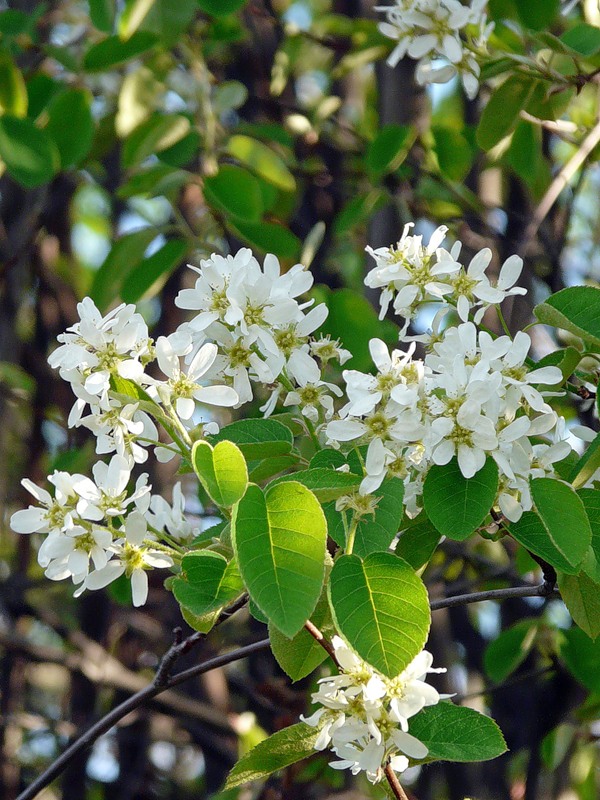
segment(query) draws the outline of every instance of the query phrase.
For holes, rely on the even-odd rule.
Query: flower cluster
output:
[[[11,519],[12,529],[20,533],[48,533],[38,552],[38,559],[48,578],[56,581],[71,578],[77,588],[74,596],[78,596],[86,589],[100,589],[124,573],[131,579],[134,605],[144,605],[148,593],[147,568],[172,566],[174,560],[153,541],[155,537],[148,529],[146,515],[152,499],[146,473],[137,479],[133,492],[128,490],[131,474],[129,462],[121,455],[114,455],[108,464],[99,461],[93,468],[93,480],[83,475],[56,471],[48,479],[54,488],[54,496],[27,479],[22,483],[40,504],[14,513]]]
[[[331,749],[339,759],[329,765],[336,769],[349,769],[355,775],[362,771],[373,784],[383,778],[383,768],[388,762],[396,772],[402,772],[409,767],[409,759],[424,759],[429,749],[419,740],[409,733],[409,719],[427,706],[435,705],[445,697],[425,682],[426,674],[434,672],[445,672],[445,669],[432,669],[432,656],[427,650],[421,651],[401,674],[392,679],[385,677],[357,656],[340,637],[334,636],[332,641],[337,662],[342,670],[339,675],[320,679],[318,691],[312,695],[312,701],[321,706],[303,722],[319,730],[315,746],[317,750]]]
[[[514,286],[521,273],[523,264],[522,259],[515,255],[509,257],[502,266],[496,285],[492,284],[485,272],[492,260],[492,251],[488,248],[482,249],[472,258],[467,269],[458,261],[462,245],[458,240],[449,251],[441,247],[447,233],[446,226],[439,226],[431,236],[427,246],[423,245],[422,236],[410,234],[413,223],[408,223],[396,245],[374,249],[367,246],[367,252],[376,260],[376,266],[370,270],[365,279],[365,284],[371,288],[381,289],[380,306],[380,319],[384,318],[391,302],[395,313],[405,319],[404,333],[417,312],[420,305],[425,302],[440,302],[446,307],[455,307],[462,321],[466,321],[472,311],[476,323],[480,322],[489,306],[502,303],[507,297],[527,293],[524,288]]]
[[[528,334],[521,332],[513,340],[506,335],[495,339],[485,331],[479,333],[471,321],[444,331],[444,336],[432,341],[424,361],[413,358],[415,343],[405,352],[395,351],[390,355],[385,344],[377,339],[370,341],[370,351],[377,370],[375,376],[348,369],[344,373],[348,402],[340,411],[339,418],[328,423],[325,433],[335,447],[344,442],[368,445],[365,459],[366,475],[361,484],[362,494],[374,493],[388,474],[399,477],[405,481],[405,500],[408,513],[415,515],[420,510],[419,501],[424,477],[432,464],[445,465],[456,455],[461,472],[468,479],[483,467],[487,456],[492,456],[498,465],[501,478],[498,506],[508,519],[515,521],[532,506],[528,485],[529,476],[551,473],[552,463],[565,457],[572,449],[564,440],[553,444],[532,444],[530,438],[557,430],[558,418],[547,403],[537,385],[555,385],[563,380],[558,367],[544,367],[530,371],[525,361],[531,344]]]
[[[468,98],[474,98],[478,91],[480,71],[477,55],[485,51],[486,44],[493,28],[493,23],[488,23],[485,12],[487,0],[473,0],[465,6],[458,0],[395,0],[394,5],[375,7],[379,11],[386,12],[386,21],[379,24],[380,31],[386,36],[398,42],[388,59],[389,66],[395,66],[401,58],[407,55],[417,60],[416,79],[420,84],[444,83],[459,75]],[[441,58],[444,62],[440,67],[434,62]]]
[[[314,277],[299,263],[282,275],[276,256],[267,255],[262,268],[249,249],[242,249],[234,256],[225,257],[214,254],[194,270],[199,274],[194,287],[180,291],[175,302],[181,308],[197,312],[191,321],[180,327],[177,336],[188,336],[192,353],[207,342],[213,342],[218,348],[211,375],[232,385],[238,396],[238,406],[253,399],[253,382],[272,387],[270,397],[263,409],[267,415],[272,412],[283,390],[291,393],[284,400],[285,405],[296,404],[307,418],[316,422],[322,410],[327,418],[333,414],[333,394],[340,396],[337,387],[322,380],[322,366],[332,359],[344,362],[352,355],[328,338],[315,339],[310,335],[323,324],[329,311],[323,303],[307,310],[313,302],[300,303],[297,298],[311,288]]]

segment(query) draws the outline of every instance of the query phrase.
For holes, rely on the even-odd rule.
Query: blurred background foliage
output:
[[[599,118],[598,84],[591,79],[558,94],[551,119],[516,107],[505,132],[484,154],[474,132],[494,89],[469,102],[454,82],[426,90],[414,84],[412,62],[384,66],[393,45],[378,32],[373,4],[367,0],[19,0],[0,4],[0,498],[0,798],[12,800],[82,728],[147,681],[181,620],[169,594],[155,581],[146,608],[132,610],[125,583],[74,601],[68,586],[48,583],[31,553],[37,537],[18,537],[7,527],[10,513],[28,502],[18,482],[24,474],[41,483],[54,468],[87,473],[96,456],[82,429],[67,431],[65,422],[72,397],[45,362],[57,335],[76,320],[75,304],[88,293],[103,312],[119,301],[138,303],[155,336],[171,332],[183,320],[172,299],[193,278],[185,263],[242,246],[276,254],[286,267],[301,259],[316,274],[316,295],[331,307],[326,329],[356,354],[350,367],[369,369],[367,342],[373,335],[394,342],[398,329],[390,320],[379,321],[362,283],[366,267],[365,245],[389,245],[413,219],[425,235],[442,222],[473,251],[490,245],[497,265],[514,251],[527,257],[523,281],[531,293],[511,306],[508,323],[514,331],[528,323],[532,305],[563,286],[600,278],[599,149],[595,149],[532,237],[526,225],[548,186]],[[436,662],[450,665],[444,688],[493,713],[506,734],[511,753],[487,765],[438,765],[412,774],[412,787],[419,800],[478,798],[591,800],[599,795],[597,714],[600,703],[600,651],[573,633],[561,661],[556,643],[571,622],[559,600],[519,601],[452,609],[436,614],[430,643]],[[237,755],[305,710],[311,679],[292,685],[268,655],[261,654],[185,686],[185,694],[167,693],[104,737],[43,795],[47,799],[224,798],[384,797],[384,789],[355,785],[318,756],[259,789],[218,792]],[[481,540],[443,545],[424,573],[430,589],[456,592],[504,585],[537,568],[527,555]],[[514,26],[561,35],[584,21],[598,32],[600,10],[588,0],[561,17],[558,0],[491,0],[498,44],[515,52],[526,47]],[[238,617],[216,632],[188,662],[265,635],[260,621]],[[151,483],[168,497],[175,477],[168,465],[151,464]],[[600,66],[600,41],[575,42],[588,73]],[[539,357],[551,352],[556,344],[538,327],[533,339]],[[203,523],[200,499],[190,496],[187,505]],[[585,405],[576,410],[589,424],[592,412]],[[434,312],[416,325],[426,329]]]

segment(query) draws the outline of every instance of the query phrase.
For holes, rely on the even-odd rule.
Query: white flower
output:
[[[208,343],[203,345],[193,358],[186,372],[181,369],[180,357],[191,351],[191,342],[181,350],[176,349],[168,337],[159,337],[156,343],[156,354],[159,365],[164,374],[168,376],[168,380],[165,384],[154,380],[152,382],[161,400],[174,404],[176,412],[181,419],[189,421],[195,410],[195,401],[210,405],[230,407],[239,403],[239,397],[233,388],[223,385],[202,386],[197,382],[208,373],[215,361],[218,351],[216,345]]]
[[[47,359],[53,368],[59,368],[61,377],[71,383],[75,395],[86,402],[96,402],[107,399],[111,377],[116,376],[139,383],[144,373],[144,365],[153,359],[153,349],[145,321],[135,310],[135,306],[122,304],[103,317],[88,296],[77,306],[81,320],[57,338],[62,344]]]
[[[147,484],[148,475],[144,473],[137,480],[134,492],[128,496],[127,488],[131,474],[131,465],[123,456],[115,455],[108,464],[101,462],[97,462],[92,469],[94,481],[82,476],[75,486],[77,492],[80,498],[77,504],[77,511],[80,517],[87,520],[97,521],[127,514],[128,508],[132,503],[142,512],[147,510],[150,500],[150,488]]]
[[[426,706],[437,704],[442,697],[424,681],[427,673],[444,671],[431,669],[431,655],[423,650],[401,674],[392,679],[386,678],[365,662],[338,636],[333,636],[332,643],[340,670],[339,674],[320,679],[318,691],[312,694],[312,702],[321,706],[310,716],[302,719],[307,724],[319,730],[314,749],[323,750],[329,747],[339,760],[329,763],[335,769],[348,769],[355,775],[364,771],[368,780],[375,783],[382,779],[384,765],[389,761],[395,771],[402,772],[409,766],[409,758],[420,759],[427,757],[428,749],[422,742],[408,732],[408,720]]]
[[[41,506],[32,506],[14,513],[11,518],[11,528],[18,533],[31,533],[36,532],[47,533],[53,530],[59,531],[73,529],[75,511],[79,496],[76,486],[85,476],[79,475],[71,475],[65,472],[56,471],[47,479],[55,488],[55,494],[53,498],[48,491],[38,486],[26,478],[21,481],[22,485],[31,493]]]
[[[331,419],[334,412],[334,402],[329,392],[339,397],[343,394],[337,385],[319,380],[315,382],[308,382],[302,375],[297,389],[288,393],[284,401],[283,406],[296,406],[300,408],[303,415],[307,417],[311,422],[315,423],[319,422],[319,416],[321,409],[324,413],[325,419]]]
[[[82,583],[75,595],[81,594],[85,589],[97,590],[105,587],[124,574],[131,580],[133,606],[138,607],[145,604],[148,592],[148,583],[147,570],[151,568],[166,568],[173,565],[173,559],[162,551],[143,544],[148,532],[146,522],[141,512],[134,511],[127,517],[125,529],[125,538],[115,542],[113,546],[115,553],[114,557],[102,568],[89,573]]]
[[[173,486],[172,499],[171,505],[161,495],[152,495],[150,502],[150,512],[147,516],[149,523],[156,529],[160,531],[166,530],[172,538],[179,542],[188,542],[200,534],[200,528],[192,524],[185,515],[185,498],[179,481]]]

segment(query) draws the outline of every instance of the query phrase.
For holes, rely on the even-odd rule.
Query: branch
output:
[[[592,151],[600,141],[600,120],[584,139],[579,148],[568,162],[562,168],[553,180],[537,207],[530,222],[525,230],[519,251],[524,255],[529,244],[536,234],[540,226],[561,194],[577,171],[583,164]]]
[[[458,595],[431,601],[430,606],[432,611],[462,605],[490,600],[499,600],[532,597],[541,597],[558,596],[558,591],[545,582],[535,586],[525,586],[504,588]]]
[[[393,794],[399,800],[408,800],[408,797],[400,783],[395,772],[389,763],[384,767],[384,773]]]
[[[23,792],[18,796],[17,800],[31,800],[54,779],[61,774],[71,760],[132,711],[136,709],[168,688],[175,686],[185,681],[244,658],[269,646],[269,639],[267,638],[225,654],[215,657],[166,679],[163,687],[153,682],[117,706],[85,732],[63,752],[43,774],[39,777]]]

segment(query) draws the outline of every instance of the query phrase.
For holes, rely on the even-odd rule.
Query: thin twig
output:
[[[529,244],[535,236],[540,226],[566,186],[596,146],[600,141],[600,119],[585,138],[576,152],[555,177],[535,210],[531,220],[525,230],[519,250],[521,254],[525,253]]]
[[[547,583],[544,583],[534,586],[511,587],[459,595],[454,596],[431,601],[430,606],[432,611],[444,608],[452,607],[489,600],[499,600],[532,597],[546,597],[554,595],[558,596],[558,592],[553,588],[549,587]]]
[[[384,769],[384,773],[393,794],[399,800],[408,800],[406,793],[400,783],[397,776],[390,763],[387,763]]]
[[[175,686],[185,681],[244,658],[254,653],[268,648],[270,643],[268,638],[216,657],[167,678],[164,686],[157,685],[153,682],[114,708],[105,716],[93,725],[65,750],[42,775],[37,778],[27,789],[18,796],[17,800],[31,800],[61,774],[71,760],[93,743],[128,714],[168,688]]]
[[[329,640],[325,638],[322,632],[309,620],[307,620],[304,626],[307,631],[328,654],[334,662],[338,669],[341,669],[340,665],[337,659],[334,647]]]

